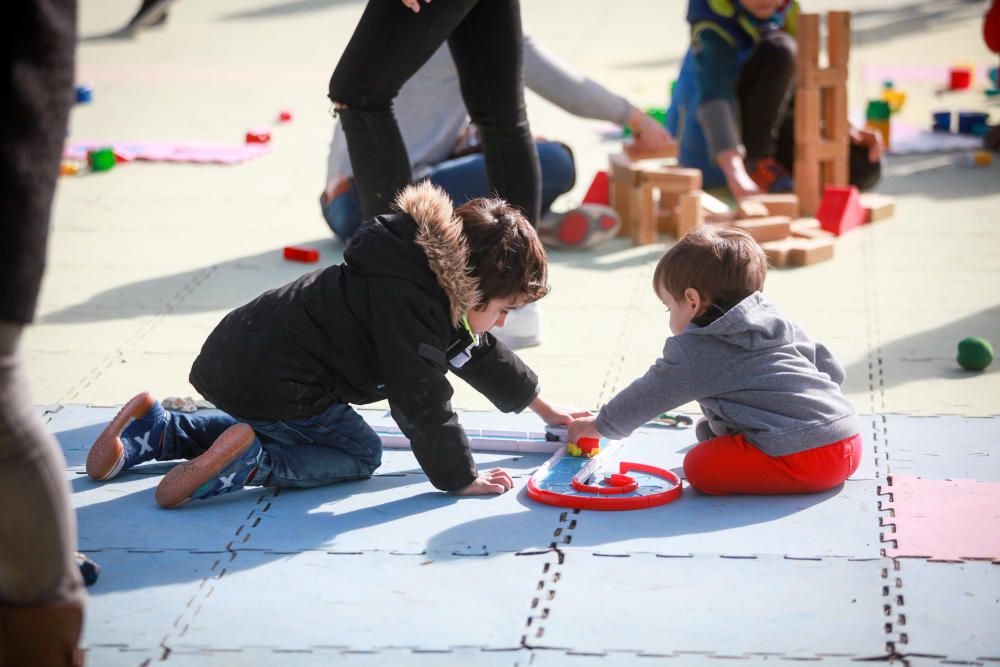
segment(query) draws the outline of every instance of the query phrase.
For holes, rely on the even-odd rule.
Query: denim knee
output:
[[[325,204],[321,203],[321,210],[324,218],[330,228],[336,236],[346,243],[353,235],[363,220],[363,216],[360,201],[356,189],[352,183],[349,190],[335,197]]]

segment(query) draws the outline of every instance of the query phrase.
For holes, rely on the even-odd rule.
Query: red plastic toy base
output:
[[[284,248],[284,258],[287,260],[309,263],[316,263],[319,259],[319,251],[315,249],[289,246]]]
[[[637,496],[625,498],[613,497],[617,494],[628,493],[636,489],[618,485],[622,480],[613,480],[611,487],[596,487],[574,483],[574,488],[583,491],[591,491],[597,495],[591,496],[570,496],[539,488],[536,484],[534,478],[529,479],[527,490],[529,497],[538,502],[554,506],[576,509],[607,510],[627,510],[642,509],[667,504],[682,496],[682,483],[679,477],[673,472],[652,466],[631,462],[621,462],[619,474],[624,476],[629,472],[641,472],[660,477],[672,482],[675,486],[665,491],[647,496]],[[637,485],[633,479],[631,483]]]

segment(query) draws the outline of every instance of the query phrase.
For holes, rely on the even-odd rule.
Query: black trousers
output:
[[[480,131],[490,188],[511,204],[521,209],[532,224],[538,223],[540,203],[540,169],[524,106],[522,32],[519,0],[439,0],[423,5],[416,15],[398,0],[370,0],[331,78],[328,97],[338,106],[363,212],[365,218],[388,212],[396,193],[412,179],[409,159],[393,111],[393,102],[401,87],[429,58],[446,39],[459,73],[461,90],[469,115]]]
[[[789,171],[793,170],[795,149],[794,140],[794,96],[797,49],[795,39],[783,32],[776,32],[764,37],[744,65],[737,84],[737,92],[742,128],[742,139],[749,159],[773,157]],[[881,163],[868,161],[868,148],[851,144],[849,152],[849,181],[863,191],[872,187],[881,179]]]

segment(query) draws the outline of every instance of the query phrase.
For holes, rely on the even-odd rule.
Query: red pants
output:
[[[717,437],[700,443],[688,452],[683,462],[685,477],[691,486],[704,493],[715,495],[744,494],[794,494],[819,492],[833,488],[844,482],[859,466],[862,450],[862,441],[859,435],[806,451],[779,457],[768,456],[746,441],[741,434]]]

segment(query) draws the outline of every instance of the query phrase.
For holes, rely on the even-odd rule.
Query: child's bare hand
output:
[[[410,9],[415,13],[419,13],[420,9],[420,0],[402,0],[403,4]],[[429,4],[431,0],[425,0],[423,1]]]
[[[738,201],[749,196],[762,194],[761,190],[749,175],[742,157],[738,150],[732,149],[720,153],[717,158],[718,164],[724,175],[728,186],[733,195]]]
[[[578,418],[568,425],[567,436],[568,441],[572,443],[578,442],[580,438],[586,437],[595,438],[600,438],[600,434],[597,429],[596,424],[596,416],[591,415]]]
[[[511,477],[507,472],[500,468],[495,468],[484,472],[480,472],[476,480],[464,488],[454,492],[456,495],[465,496],[474,496],[483,495],[502,494],[513,488],[513,481]]]
[[[850,140],[852,144],[862,146],[868,148],[868,158],[869,162],[876,162],[880,159],[883,149],[879,133],[867,129],[857,128],[851,125],[850,130]]]
[[[591,415],[589,411],[579,411],[567,410],[561,407],[551,405],[543,398],[539,395],[529,406],[547,425],[564,425],[569,424],[576,418]]]

